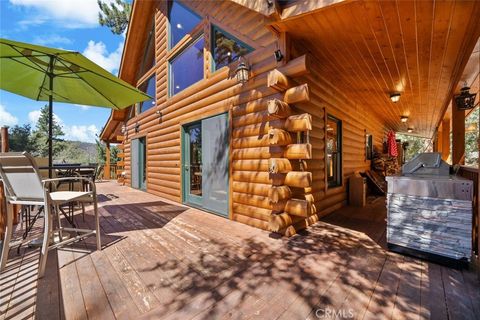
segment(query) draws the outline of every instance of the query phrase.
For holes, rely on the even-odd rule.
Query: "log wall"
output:
[[[295,104],[295,112],[309,112],[313,118],[313,127],[310,140],[313,147],[313,160],[307,160],[307,166],[313,175],[313,181],[312,192],[318,216],[323,216],[337,209],[346,204],[348,179],[356,171],[363,171],[370,168],[370,161],[366,160],[365,149],[365,132],[373,135],[375,149],[380,151],[386,129],[383,123],[372,112],[368,110],[368,106],[348,98],[346,94],[339,89],[335,83],[324,77],[321,68],[322,63],[313,55],[308,74],[296,79],[300,83],[307,83],[310,91],[310,102]],[[343,180],[342,187],[328,188],[326,184],[325,153],[326,149],[325,144],[326,129],[325,125],[327,115],[331,115],[342,121],[342,165]],[[295,42],[292,51],[292,58],[301,55],[308,50]]]
[[[244,85],[238,84],[232,75],[235,66],[221,68],[215,72],[210,72],[211,52],[205,51],[205,78],[172,97],[168,97],[167,65],[172,53],[167,50],[167,35],[166,2],[160,1],[155,12],[156,84],[156,107],[128,120],[126,136],[122,146],[125,157],[126,184],[131,185],[130,144],[132,139],[146,136],[147,148],[147,191],[178,202],[182,202],[181,165],[181,125],[225,112],[230,112],[231,136],[230,218],[256,227],[290,235],[318,220],[318,213],[323,215],[344,204],[346,199],[346,179],[356,170],[363,170],[369,167],[369,162],[365,160],[365,130],[373,134],[376,146],[380,145],[383,137],[383,128],[378,119],[367,113],[368,106],[361,106],[350,100],[327,79],[323,78],[317,61],[309,65],[309,74],[303,75],[307,62],[301,49],[293,48],[290,61],[276,61],[272,53],[280,47],[288,57],[291,53],[284,34],[277,35],[265,28],[268,18],[231,2],[197,1],[185,4],[205,18],[204,29],[206,45],[210,48],[210,40],[207,34],[213,23],[256,49],[245,57],[251,66],[250,81]],[[342,120],[343,130],[343,168],[344,182],[342,188],[326,189],[325,166],[325,120],[328,113]],[[309,131],[309,144],[298,143],[296,134]],[[269,114],[269,105],[273,114]]]

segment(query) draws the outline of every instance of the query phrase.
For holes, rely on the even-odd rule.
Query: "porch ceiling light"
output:
[[[409,120],[408,116],[401,116],[400,119],[402,123],[404,123],[408,122],[408,118]]]
[[[470,88],[465,84],[463,88],[462,87],[461,92],[459,95],[455,96],[455,103],[458,109],[461,110],[466,110],[473,109],[474,107],[475,100],[476,96],[476,93],[469,93]]]
[[[390,93],[390,98],[392,102],[397,103],[400,99],[400,93],[392,93],[391,95]]]
[[[235,71],[236,78],[238,83],[244,84],[244,83],[248,82],[249,78],[249,72],[250,68],[246,60],[242,57],[240,57],[238,65]]]
[[[414,131],[413,128],[408,128],[407,131],[408,133],[412,133]]]

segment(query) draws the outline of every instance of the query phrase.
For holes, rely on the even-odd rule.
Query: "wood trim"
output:
[[[229,207],[228,218],[233,221],[233,159],[232,155],[233,151],[233,117],[232,109],[228,110],[229,140],[229,179],[229,196],[228,194]]]
[[[143,75],[139,79],[136,84],[136,86],[137,88],[150,78],[153,74],[156,74],[157,68],[157,66],[155,65],[150,69]]]

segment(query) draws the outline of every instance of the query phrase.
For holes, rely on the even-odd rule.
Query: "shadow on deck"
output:
[[[344,208],[326,217],[303,234],[287,239],[273,239],[265,232],[210,214],[111,183],[98,185],[99,192],[105,195],[100,205],[103,251],[94,251],[94,238],[57,251],[57,257],[50,256],[48,274],[38,284],[35,279],[38,250],[24,250],[20,256],[13,256],[6,271],[1,277],[1,311],[6,319],[22,319],[35,316],[40,319],[74,318],[129,319],[177,319],[256,318],[263,319],[372,318],[474,319],[480,315],[480,283],[472,272],[455,270],[385,251],[385,218],[384,199],[379,199],[362,209]],[[93,224],[93,218],[88,214],[84,223],[79,216],[77,222],[87,225]]]

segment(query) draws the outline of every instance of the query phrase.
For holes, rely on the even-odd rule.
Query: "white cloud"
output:
[[[76,106],[82,109],[83,110],[88,110],[92,107],[86,105],[74,104]]]
[[[105,69],[110,72],[118,70],[120,64],[123,47],[124,43],[119,43],[119,45],[115,51],[110,53],[108,52],[105,44],[101,41],[97,42],[90,40],[87,47],[83,52],[85,56]]]
[[[10,4],[33,9],[37,16],[27,20],[23,20],[22,25],[27,26],[40,24],[46,22],[52,22],[63,23],[65,28],[77,28],[94,27],[98,25],[98,16],[99,8],[96,0],[83,0],[79,1],[67,0],[10,0]]]
[[[72,40],[66,37],[61,36],[56,34],[49,34],[51,35],[36,36],[33,41],[33,43],[35,43],[39,45],[62,44],[71,44]]]
[[[65,139],[68,140],[87,142],[95,142],[96,137],[99,132],[98,128],[94,125],[76,125],[68,126],[64,125],[63,130],[65,133]]]
[[[40,110],[36,110],[29,112],[28,115],[29,122],[31,123],[32,127],[34,127],[40,118],[41,112]],[[61,118],[59,116],[54,113],[53,116],[56,122],[62,126],[63,126],[63,122]]]
[[[0,126],[12,126],[17,124],[18,123],[18,119],[6,110],[5,106],[4,106],[0,104]]]

